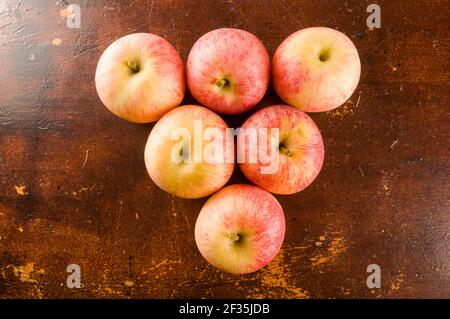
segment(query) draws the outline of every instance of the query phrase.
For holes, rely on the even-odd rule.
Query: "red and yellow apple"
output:
[[[195,99],[205,106],[217,112],[227,114],[236,114],[244,112],[255,106],[263,97],[269,84],[270,76],[270,60],[267,50],[259,39],[247,31],[229,28],[223,28],[211,31],[202,36],[194,45],[189,54],[186,69],[188,87]]]
[[[251,185],[238,184],[225,187],[210,198],[204,205],[197,219],[195,227],[195,241],[200,252],[209,263],[221,270],[236,274],[242,274],[254,272],[265,266],[276,256],[283,242],[285,233],[285,218],[282,208],[273,195],[258,187]]]
[[[224,186],[233,172],[235,156],[234,151],[234,138],[232,132],[228,129],[226,124],[218,115],[204,107],[193,105],[186,105],[174,109],[165,114],[152,129],[147,142],[144,155],[146,168],[151,178],[160,188],[169,193],[182,198],[198,198],[210,195]]]
[[[291,194],[299,192],[311,184],[320,172],[324,159],[324,146],[322,137],[318,128],[310,117],[305,113],[295,108],[284,105],[275,105],[261,109],[246,120],[239,131],[237,139],[238,151],[238,160],[241,171],[251,182],[270,192],[278,194]],[[263,150],[268,150],[270,163],[263,161]],[[262,132],[274,129],[278,131],[276,135]],[[250,133],[253,129],[257,137],[252,142]],[[258,151],[255,160],[250,160],[254,151]],[[270,166],[270,170],[266,169]]]
[[[358,52],[351,40],[344,34],[334,29],[323,27],[314,27],[297,31],[285,39],[277,49],[272,59],[272,78],[274,87],[280,98],[288,104],[306,112],[317,112],[328,111],[340,106],[352,95],[358,84],[361,70],[361,66]]]
[[[123,37],[115,41],[103,52],[98,63],[95,76],[95,82],[98,95],[105,106],[114,114],[128,121],[139,123],[144,123],[156,121],[164,114],[181,103],[184,96],[185,88],[184,68],[182,60],[174,47],[164,39],[156,35],[147,33],[135,33]]]

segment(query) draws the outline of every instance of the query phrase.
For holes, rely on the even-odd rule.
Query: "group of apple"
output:
[[[213,194],[202,208],[195,225],[195,240],[200,252],[210,264],[225,271],[237,274],[253,272],[265,266],[276,256],[283,242],[285,233],[285,219],[282,207],[272,194],[292,194],[300,191],[312,183],[321,169],[324,158],[324,144],[319,130],[313,121],[305,112],[318,112],[331,110],[341,105],[352,95],[358,84],[361,67],[357,50],[351,40],[341,32],[326,27],[315,27],[297,31],[285,39],[277,49],[271,62],[267,50],[257,37],[246,31],[229,28],[217,29],[207,33],[197,40],[189,54],[185,71],[182,59],[176,49],[164,39],[154,34],[144,33],[130,34],[115,41],[104,51],[97,65],[95,80],[97,92],[104,105],[114,114],[128,121],[139,123],[157,122],[149,135],[144,154],[146,168],[153,182],[166,192],[182,198],[199,198]],[[217,113],[236,114],[248,111],[259,103],[268,89],[271,77],[276,94],[288,105],[274,105],[260,109],[246,120],[240,129],[277,128],[279,133],[278,145],[273,146],[269,137],[257,140],[257,144],[264,144],[278,154],[278,170],[264,175],[261,160],[239,162],[239,168],[254,185],[233,185],[222,188],[230,178],[235,166],[235,151],[231,161],[224,160],[213,163],[193,161],[173,161],[173,150],[184,158],[192,158],[194,153],[183,148],[177,151],[178,140],[174,138],[174,131],[180,128],[193,132],[197,125],[204,129],[212,127],[224,133],[224,138],[211,141],[218,146],[228,140],[234,141],[234,135],[228,133],[227,125]],[[186,83],[192,95],[201,105],[180,105],[185,95]],[[243,142],[239,130],[236,141],[238,145]]]

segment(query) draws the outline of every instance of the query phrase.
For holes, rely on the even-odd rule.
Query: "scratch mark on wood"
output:
[[[181,262],[181,260],[168,260],[167,258],[165,259],[164,259],[160,262],[154,266],[148,269],[150,271],[166,266],[170,265],[171,264],[180,264]]]
[[[389,295],[391,295],[401,288],[404,282],[404,274],[400,272],[399,273],[393,281],[391,281],[389,288],[390,290],[388,294]]]
[[[76,54],[75,57],[77,57],[85,54],[98,49],[103,46],[110,43],[115,40],[117,39],[115,38],[111,38],[113,39],[108,39],[108,40],[93,47],[85,50],[80,53]]]
[[[360,102],[361,96],[361,91],[359,94],[355,108],[358,108]]]
[[[202,278],[206,271],[209,267],[210,265],[208,264],[201,272],[198,278],[197,277],[197,281],[200,281],[201,277]]]
[[[14,35],[18,33],[23,30],[23,29],[27,27],[27,25],[24,25],[15,30],[12,34]]]
[[[149,15],[148,19],[151,24],[151,22],[153,11],[154,5],[154,1],[152,0],[150,6]]]
[[[26,35],[20,36],[15,38],[9,39],[9,42],[13,42],[19,40],[23,40],[34,36],[40,33],[41,33],[41,31],[37,31]]]
[[[84,161],[82,167],[84,168],[88,160],[89,153],[89,149],[87,149],[86,152]]]
[[[0,26],[0,29],[3,29],[9,26],[10,25],[12,24],[10,23],[8,23],[2,26]]]
[[[397,140],[394,140],[390,147],[391,149],[392,151],[398,143],[399,141],[399,139],[395,139]]]
[[[388,185],[388,181],[386,177],[387,176],[382,176],[381,181],[381,183],[386,195],[390,195],[389,187]]]
[[[365,175],[360,165],[358,165],[358,168],[359,172],[363,178],[364,176],[365,178]]]

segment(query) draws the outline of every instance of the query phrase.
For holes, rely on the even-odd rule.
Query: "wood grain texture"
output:
[[[382,29],[369,30],[366,25],[368,1],[126,1],[73,1],[81,6],[81,29],[67,29],[64,16],[65,1],[6,1],[0,3],[0,225],[0,298],[121,297],[150,298],[200,297],[349,298],[450,297],[450,213],[449,176],[450,29],[448,1],[378,1],[382,11]],[[203,34],[217,27],[234,27],[248,30],[261,38],[271,55],[285,37],[297,30],[308,26],[330,26],[347,34],[358,48],[362,63],[362,73],[359,87],[347,103],[335,111],[311,115],[323,134],[326,152],[324,167],[316,181],[304,191],[292,196],[277,196],[286,213],[287,231],[282,251],[272,263],[259,272],[243,276],[228,275],[209,266],[196,249],[194,238],[194,222],[205,200],[184,200],[167,195],[152,183],[144,168],[143,153],[147,137],[153,125],[141,125],[125,122],[108,112],[96,95],[94,81],[96,63],[104,49],[117,38],[133,32],[151,32],[164,37],[177,48],[185,62],[191,46]],[[382,289],[368,289],[366,285],[366,266],[373,263],[380,264],[382,272]],[[67,264],[80,264],[83,285],[80,290],[65,287]],[[230,126],[238,127],[251,113],[223,117]],[[281,102],[271,88],[259,107]],[[237,168],[230,183],[247,182]],[[187,94],[185,103],[196,102]]]

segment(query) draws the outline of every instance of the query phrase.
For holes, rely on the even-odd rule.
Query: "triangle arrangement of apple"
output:
[[[333,28],[313,27],[300,30],[287,37],[277,48],[271,62],[267,49],[257,37],[244,30],[229,28],[216,29],[205,34],[196,41],[189,54],[185,68],[179,53],[168,41],[156,35],[148,33],[129,34],[113,42],[100,56],[95,75],[95,83],[98,96],[107,109],[122,119],[137,123],[157,122],[150,133],[144,152],[145,165],[152,181],[165,192],[184,198],[199,198],[212,195],[201,209],[195,225],[195,241],[202,256],[212,265],[229,273],[240,274],[254,272],[268,264],[277,254],[283,242],[285,233],[285,218],[282,207],[271,193],[287,195],[299,192],[311,184],[320,172],[324,159],[324,143],[318,127],[306,112],[322,112],[337,108],[350,98],[359,83],[361,65],[357,49],[347,36]],[[266,94],[271,80],[277,94],[285,104],[274,105],[262,108],[248,117],[240,128],[230,128],[218,114],[241,114],[254,108]],[[232,175],[236,161],[243,173],[253,185],[239,184],[224,187]],[[179,106],[182,102],[187,88],[199,104]]]

